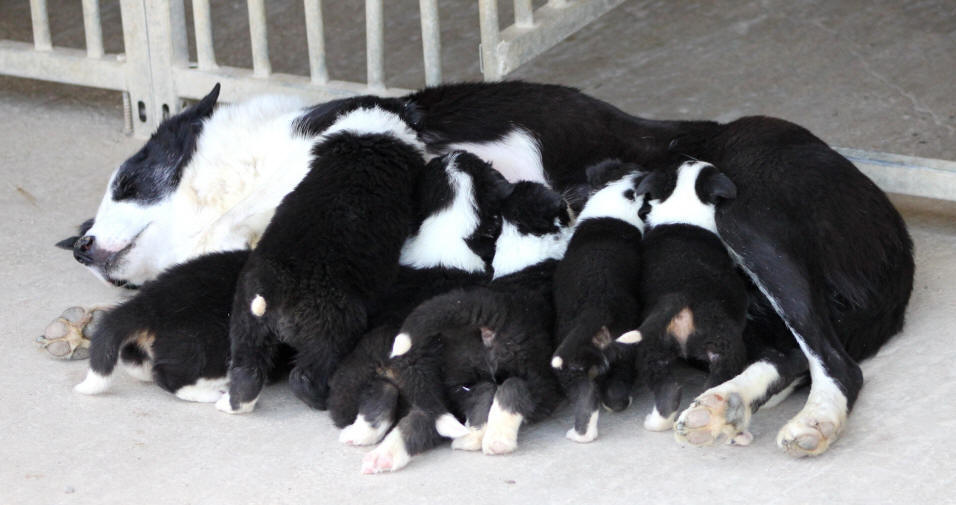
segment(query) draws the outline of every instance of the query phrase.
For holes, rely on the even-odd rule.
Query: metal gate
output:
[[[86,51],[52,46],[46,0],[30,0],[34,44],[0,39],[0,74],[122,91],[127,132],[146,138],[164,117],[180,111],[183,99],[200,99],[217,81],[223,84],[223,99],[227,101],[257,93],[280,92],[299,94],[317,102],[359,94],[400,95],[409,90],[386,87],[384,65],[385,0],[365,0],[366,58],[366,83],[336,80],[327,72],[322,0],[304,0],[309,77],[272,72],[267,37],[265,0],[247,0],[252,56],[252,69],[219,65],[215,57],[209,0],[192,0],[197,61],[189,61],[184,0],[120,0],[124,46],[123,54],[104,53],[99,0],[82,0]],[[484,80],[498,80],[624,1],[620,0],[551,0],[535,9],[532,0],[514,0],[514,23],[499,31],[498,0],[479,0],[479,22],[481,41],[478,53]],[[438,0],[419,0],[424,68],[424,85],[442,83],[440,28]]]

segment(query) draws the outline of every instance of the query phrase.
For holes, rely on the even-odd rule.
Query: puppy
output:
[[[329,411],[336,426],[344,428],[339,437],[341,442],[352,445],[368,445],[377,443],[399,418],[406,424],[416,418],[448,411],[444,404],[440,371],[440,354],[425,345],[420,353],[410,353],[394,364],[389,362],[392,342],[404,319],[418,304],[434,296],[454,289],[487,283],[491,278],[490,264],[501,223],[499,208],[502,200],[511,190],[511,185],[487,163],[466,152],[456,152],[434,159],[427,165],[419,193],[424,219],[416,233],[405,242],[402,251],[398,279],[378,306],[379,313],[373,319],[373,329],[364,335],[353,352],[345,358],[330,382]],[[433,429],[424,431],[425,436],[405,441],[406,454],[415,454],[429,448],[440,440],[439,434]],[[419,410],[409,413],[409,403],[415,403]],[[438,400],[437,406],[428,402]]]
[[[554,318],[554,310],[551,292],[554,271],[565,250],[571,234],[571,213],[560,196],[541,184],[525,181],[517,183],[502,207],[502,231],[497,240],[493,264],[494,277],[487,287],[450,292],[423,303],[406,319],[394,342],[392,357],[401,357],[423,346],[442,344],[445,391],[456,414],[466,419],[467,434],[455,439],[452,448],[467,450],[482,450],[486,454],[504,454],[516,450],[519,427],[524,422],[535,422],[549,415],[562,398],[560,386],[549,365]],[[400,424],[364,461],[365,471],[374,472],[392,469],[378,463],[395,459],[394,454],[402,449],[402,440],[412,436]]]
[[[645,217],[648,227],[643,242],[643,263],[641,277],[641,297],[645,307],[643,321],[637,330],[623,334],[617,341],[623,343],[639,343],[638,366],[655,396],[655,408],[644,420],[645,429],[660,431],[672,428],[682,391],[670,372],[672,362],[679,357],[703,364],[709,369],[708,386],[719,384],[738,374],[745,367],[747,357],[742,335],[745,324],[748,303],[747,286],[716,232],[714,217],[715,207],[723,201],[735,198],[736,188],[732,181],[707,162],[689,161],[670,171],[659,170],[646,175],[635,191],[651,203]],[[740,434],[736,443],[749,443],[749,434]]]
[[[400,114],[402,107],[387,99],[364,97],[340,106],[340,112],[314,144],[310,170],[299,185],[282,200],[256,248],[252,252],[239,277],[230,322],[231,355],[229,392],[217,402],[217,408],[230,414],[252,411],[261,391],[277,343],[287,343],[297,350],[296,366],[290,374],[290,385],[296,396],[315,409],[326,409],[328,383],[336,366],[367,329],[372,301],[384,294],[397,276],[400,251],[415,224],[414,191],[425,167],[424,148]]]
[[[143,286],[133,298],[106,312],[91,331],[90,368],[84,381],[73,389],[79,393],[97,394],[107,390],[118,360],[130,375],[142,381],[155,381],[160,387],[184,400],[200,402],[216,402],[228,388],[229,342],[228,320],[234,292],[235,281],[248,257],[249,251],[234,251],[204,255],[171,268]],[[291,352],[284,348],[274,371],[277,377],[286,371]]]
[[[622,410],[629,404],[634,378],[634,354],[630,348],[611,345],[613,339],[639,324],[640,305],[641,243],[644,224],[638,215],[645,199],[635,192],[641,173],[635,165],[609,161],[590,167],[587,172],[592,194],[578,217],[566,254],[556,268],[554,284],[554,299],[557,316],[555,338],[557,346],[551,362],[574,409],[574,426],[565,434],[569,439],[578,442],[591,442],[597,437],[598,405],[601,400],[611,410]]]

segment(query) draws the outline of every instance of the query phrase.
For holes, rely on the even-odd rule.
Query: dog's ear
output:
[[[220,91],[220,83],[216,83],[212,90],[204,97],[194,105],[191,112],[197,116],[197,118],[203,119],[209,117],[212,113],[217,102]]]
[[[701,201],[706,203],[715,204],[721,199],[729,200],[737,197],[737,190],[736,186],[731,179],[712,166],[707,166],[699,174],[695,189]]]
[[[638,196],[645,195],[645,202],[656,198],[655,192],[662,178],[662,173],[659,171],[653,171],[637,179],[635,190],[635,195]]]
[[[564,199],[575,213],[580,213],[590,197],[591,191],[591,187],[586,184],[578,184],[569,187],[564,193]]]
[[[81,236],[73,236],[62,240],[56,243],[55,247],[68,250],[73,250],[73,246],[80,237]]]

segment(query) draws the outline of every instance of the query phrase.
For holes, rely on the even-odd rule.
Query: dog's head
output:
[[[663,169],[655,170],[644,177],[637,186],[636,193],[643,196],[648,204],[642,210],[642,216],[649,227],[665,224],[690,224],[704,228],[716,233],[715,212],[716,206],[722,202],[736,198],[737,192],[736,185],[725,175],[712,165],[701,161],[693,160],[683,162],[675,170]]]
[[[154,224],[170,212],[169,203],[179,184],[184,167],[188,164],[195,150],[204,121],[211,116],[219,94],[218,83],[210,93],[197,103],[182,112],[163,121],[143,147],[119,166],[112,174],[94,219],[81,227],[80,236],[67,238],[56,245],[72,248],[75,259],[87,267],[98,277],[117,286],[132,287],[152,278],[172,262],[162,261],[163,251],[172,245],[163,243],[166,238],[164,227]]]
[[[521,270],[547,260],[560,260],[564,254],[573,229],[574,217],[570,207],[561,195],[540,183],[528,181],[521,181],[514,184],[512,190],[502,203],[502,229],[496,243],[493,265],[494,276],[499,277]]]
[[[640,211],[645,206],[644,195],[637,193],[637,187],[645,174],[638,165],[613,160],[609,160],[587,168],[588,186],[576,190],[579,194],[587,190],[588,195],[578,218],[579,223],[587,219],[610,218],[621,220],[631,224],[643,232],[644,223],[640,216]]]

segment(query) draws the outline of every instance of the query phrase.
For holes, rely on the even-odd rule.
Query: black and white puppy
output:
[[[249,254],[247,250],[204,255],[171,268],[143,286],[133,298],[106,312],[91,331],[90,368],[84,381],[74,388],[78,393],[95,394],[107,391],[118,361],[129,374],[142,381],[155,381],[160,387],[184,400],[200,402],[216,402],[228,388],[229,342],[229,314],[232,304],[235,282]],[[290,353],[286,352],[275,369],[277,375],[286,370]]]
[[[231,355],[229,392],[216,403],[218,409],[230,413],[251,412],[259,396],[276,346],[284,342],[297,350],[296,365],[288,378],[294,394],[313,408],[325,409],[328,396],[328,383],[338,363],[353,347],[368,325],[372,302],[386,292],[396,277],[402,244],[415,228],[414,196],[418,181],[425,168],[424,147],[400,115],[400,108],[390,100],[367,97],[350,101],[313,145],[311,169],[295,190],[283,199],[257,247],[252,252],[239,277],[230,322]]]
[[[400,357],[422,346],[434,345],[437,336],[442,344],[445,389],[455,413],[466,419],[467,434],[453,440],[452,448],[466,450],[481,450],[486,454],[505,454],[516,450],[519,427],[524,422],[535,422],[549,415],[562,398],[560,386],[550,367],[554,313],[552,295],[553,273],[570,240],[572,218],[566,203],[559,195],[541,184],[526,181],[517,183],[502,207],[502,231],[497,241],[493,265],[494,277],[487,287],[450,292],[423,303],[406,319],[394,342],[392,357]],[[363,470],[369,472],[394,470],[397,456],[403,450],[401,430],[393,430],[364,461]]]
[[[614,338],[637,326],[640,312],[641,241],[644,224],[639,215],[645,198],[635,192],[641,173],[636,165],[609,161],[588,168],[588,177],[592,193],[579,215],[566,254],[557,267],[554,283],[554,298],[557,315],[555,338],[557,345],[551,363],[574,408],[574,426],[565,434],[569,439],[578,442],[591,442],[597,437],[598,410],[601,402],[613,410],[622,410],[628,406],[634,379],[634,350],[611,345]]]
[[[491,280],[491,264],[495,240],[502,225],[499,210],[503,198],[511,191],[511,185],[487,163],[468,153],[455,152],[429,162],[420,187],[419,205],[424,209],[424,219],[416,233],[405,242],[400,259],[398,279],[378,306],[379,313],[373,317],[373,328],[362,337],[357,346],[343,361],[330,382],[329,412],[336,426],[343,428],[339,440],[350,445],[370,445],[379,442],[398,419],[403,434],[419,433],[423,436],[403,440],[406,456],[421,452],[441,441],[436,429],[412,430],[403,427],[424,417],[426,425],[448,410],[444,398],[439,349],[425,345],[391,363],[389,358],[394,338],[405,318],[419,304],[432,297],[451,290],[484,284]]]
[[[644,428],[655,431],[669,430],[673,425],[680,402],[681,388],[671,373],[671,367],[678,357],[705,364],[709,371],[708,388],[736,376],[746,365],[747,355],[742,336],[748,304],[747,285],[717,234],[714,219],[715,207],[722,202],[736,197],[736,188],[732,181],[707,162],[691,161],[682,164],[675,170],[656,170],[645,176],[636,191],[651,203],[645,218],[649,227],[644,237],[640,295],[644,306],[643,320],[637,330],[623,334],[617,342],[639,344],[638,369],[655,396],[655,408],[645,419]],[[727,433],[728,437],[738,444],[748,444],[752,438],[748,433]]]

